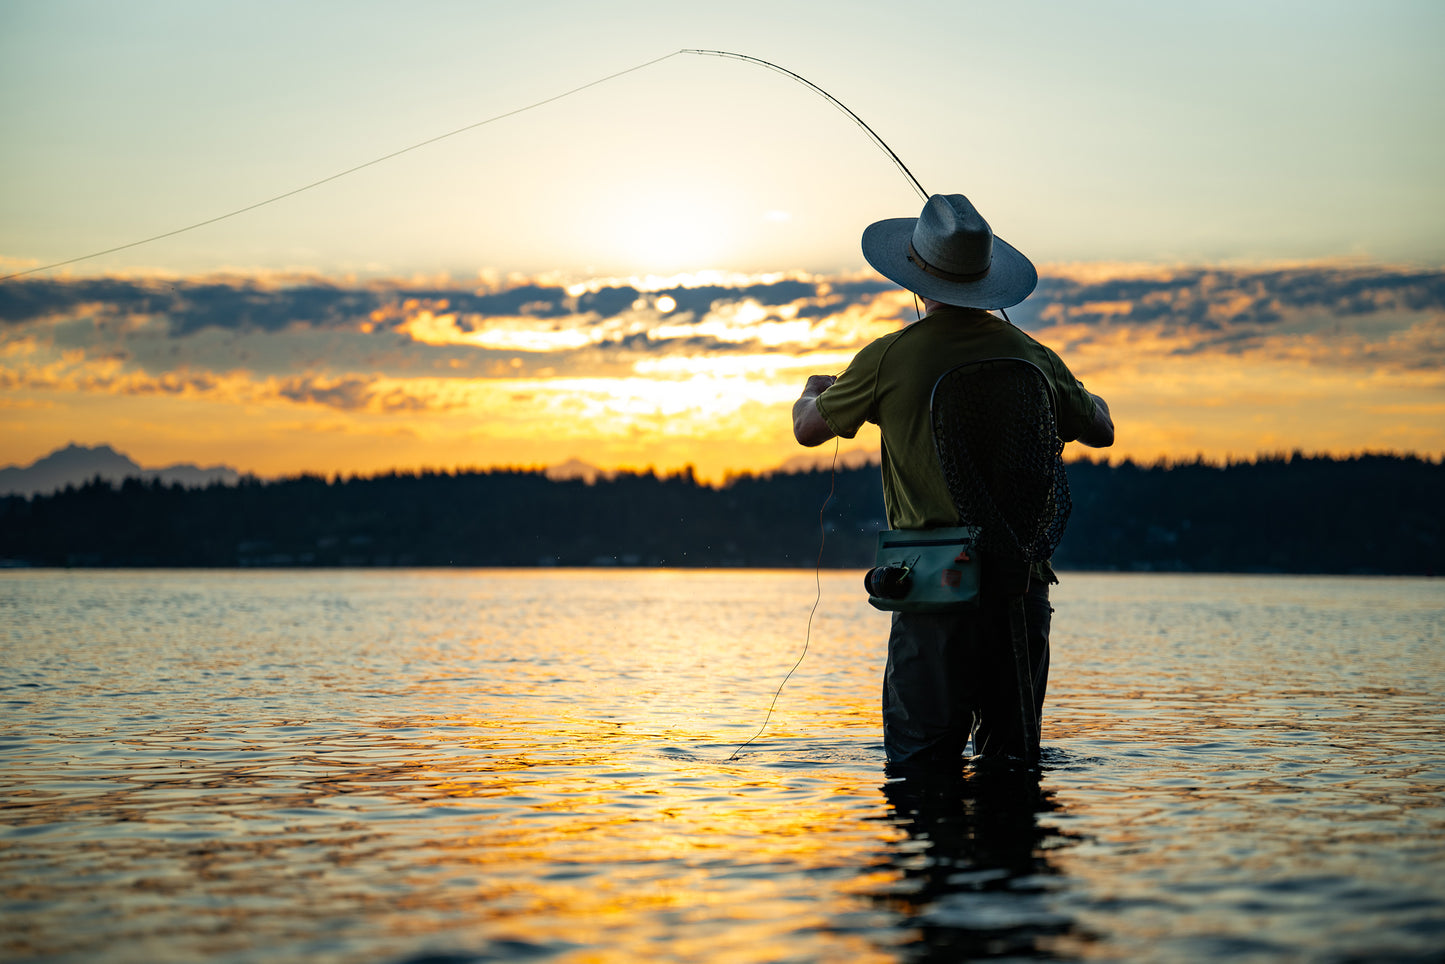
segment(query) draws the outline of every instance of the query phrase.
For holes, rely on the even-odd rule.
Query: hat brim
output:
[[[951,281],[925,272],[908,258],[908,247],[918,218],[894,218],[873,223],[863,231],[862,250],[865,258],[872,267],[887,278],[922,297],[950,305],[986,309],[1007,308],[1022,302],[1037,286],[1037,271],[1027,257],[1003,240],[994,235],[991,261],[987,274],[975,281]]]

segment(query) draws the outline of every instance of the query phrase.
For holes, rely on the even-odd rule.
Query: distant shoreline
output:
[[[315,477],[189,489],[157,483],[97,481],[48,496],[0,498],[0,560],[52,568],[530,568],[861,569],[871,565],[877,532],[885,528],[879,471],[867,467],[735,478],[720,488],[701,483],[691,474],[627,473],[593,481],[551,479],[539,471],[399,474],[331,481]],[[1445,567],[1445,465],[1415,456],[1373,455],[1344,459],[1291,457],[1220,466],[1203,463],[1151,467],[1069,462],[1072,516],[1053,563],[1060,571],[1379,575],[1433,575]]]
[[[625,571],[631,573],[656,572],[768,572],[811,573],[816,569],[810,565],[764,567],[713,565],[685,566],[605,565],[534,566],[514,565],[357,565],[353,566],[289,565],[219,565],[207,566],[39,564],[0,559],[0,580],[7,573],[34,572],[246,572],[267,573],[302,572],[317,573],[506,571],[571,572]],[[1227,576],[1231,577],[1434,580],[1441,577],[1439,573],[1373,572],[1327,572],[1252,570],[1065,569],[1054,567],[1060,578],[1087,575],[1160,576]],[[817,570],[826,573],[863,573],[867,566],[823,566]]]

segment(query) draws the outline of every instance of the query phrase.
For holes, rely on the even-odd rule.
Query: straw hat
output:
[[[1024,300],[1037,285],[1037,273],[1031,262],[1014,247],[994,236],[988,224],[964,195],[931,195],[918,218],[885,219],[868,226],[861,237],[865,260],[884,276],[923,297],[949,305],[987,309],[1007,308]]]

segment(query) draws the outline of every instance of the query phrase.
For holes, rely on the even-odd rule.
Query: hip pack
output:
[[[869,603],[879,610],[934,613],[957,611],[977,607],[979,594],[980,574],[977,546],[980,528],[972,526],[912,530],[887,530],[879,533],[874,568],[867,573],[864,582],[869,594]]]

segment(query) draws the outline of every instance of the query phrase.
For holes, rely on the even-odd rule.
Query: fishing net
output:
[[[1072,507],[1062,457],[1063,442],[1058,438],[1052,392],[1041,370],[1023,359],[1002,358],[967,364],[946,372],[935,385],[931,407],[934,438],[944,477],[962,524],[982,527],[979,548],[988,557],[1026,563],[1047,561],[1060,542]]]

